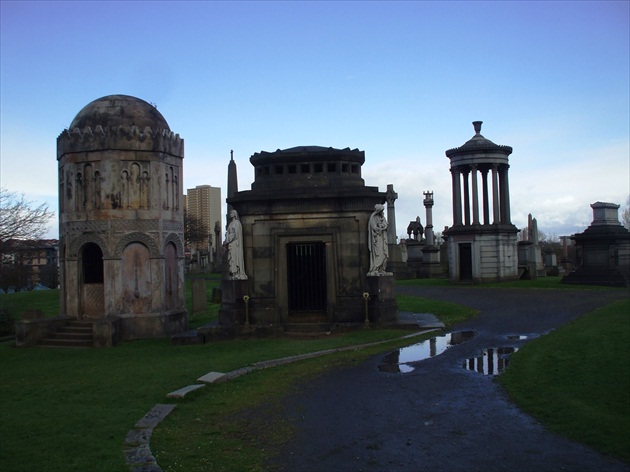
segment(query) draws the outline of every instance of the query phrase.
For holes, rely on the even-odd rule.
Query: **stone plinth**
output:
[[[423,278],[441,278],[445,276],[440,261],[440,247],[433,245],[425,245],[422,252],[423,254],[423,263],[419,274]]]
[[[419,241],[412,239],[407,239],[407,251],[408,255],[407,260],[407,266],[409,270],[417,276],[418,273],[421,269],[423,262],[423,255],[422,251],[424,247],[424,241]]]
[[[368,314],[370,322],[377,324],[385,324],[393,322],[397,320],[397,309],[395,297],[394,280],[393,275],[383,275],[379,276],[367,276],[368,292],[370,296],[368,303]]]

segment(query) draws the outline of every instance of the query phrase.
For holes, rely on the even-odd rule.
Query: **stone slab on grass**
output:
[[[214,372],[210,372],[197,379],[200,383],[201,382],[209,384],[213,383],[226,376],[225,375],[224,373]]]
[[[193,384],[195,385],[190,385],[180,389],[172,392],[168,394],[167,395],[168,398],[183,398],[189,393],[205,386],[204,384]]]

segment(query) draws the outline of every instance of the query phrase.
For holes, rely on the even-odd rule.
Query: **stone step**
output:
[[[93,346],[92,322],[71,321],[60,327],[55,330],[55,331],[48,333],[46,337],[39,340],[38,345],[42,347],[63,348],[88,348]]]
[[[286,323],[284,326],[284,330],[285,334],[298,335],[319,335],[329,333],[331,330],[331,324],[327,322],[322,323]]]
[[[92,347],[92,340],[79,340],[63,338],[57,338],[45,337],[47,338],[40,339],[37,345],[41,347],[62,348],[88,348]]]
[[[60,339],[76,340],[93,341],[93,336],[91,330],[88,332],[77,332],[59,330],[48,334],[47,338]]]

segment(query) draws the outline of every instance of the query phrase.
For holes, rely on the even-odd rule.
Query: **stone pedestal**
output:
[[[370,322],[376,324],[385,324],[397,321],[397,309],[395,297],[394,282],[394,275],[383,275],[379,276],[367,276],[368,292],[370,296],[368,303],[368,314]]]
[[[219,324],[230,331],[237,331],[239,327],[244,325],[246,320],[246,305],[243,297],[249,294],[248,280],[236,280],[222,279],[221,283],[222,295],[222,301],[221,308],[219,312]],[[249,323],[253,322],[250,318]]]
[[[425,245],[422,251],[423,257],[423,264],[420,271],[420,276],[423,278],[442,278],[444,275],[440,261],[440,249],[438,246],[430,245]]]
[[[408,269],[416,276],[420,272],[423,262],[423,255],[424,241],[419,241],[411,239],[407,239],[407,253],[408,251],[407,265]]]

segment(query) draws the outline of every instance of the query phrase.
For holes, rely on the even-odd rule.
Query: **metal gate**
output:
[[[286,245],[287,255],[288,306],[290,313],[326,311],[327,303],[326,278],[326,258],[324,242],[309,242],[307,243],[290,243]]]

